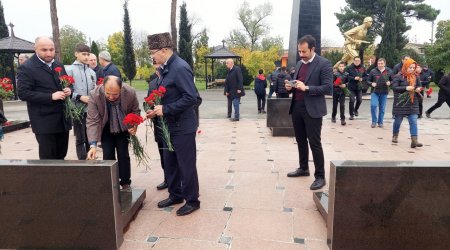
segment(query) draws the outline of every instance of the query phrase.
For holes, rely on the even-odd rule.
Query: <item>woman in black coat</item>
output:
[[[395,119],[393,125],[393,135],[392,142],[397,144],[399,131],[404,116],[407,117],[409,122],[411,139],[411,148],[424,146],[418,142],[418,131],[417,122],[419,111],[419,104],[420,98],[424,98],[419,94],[422,90],[420,81],[415,74],[415,70],[417,63],[412,59],[407,59],[403,64],[402,70],[395,78],[392,86],[394,94],[393,113]]]

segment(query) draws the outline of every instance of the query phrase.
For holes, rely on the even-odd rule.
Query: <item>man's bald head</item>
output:
[[[103,83],[105,91],[105,95],[107,99],[111,102],[113,102],[119,99],[122,85],[122,79],[116,76],[110,75],[105,77]]]
[[[51,63],[55,56],[55,48],[53,40],[48,37],[47,37],[41,36],[43,37],[37,37],[35,40],[35,51],[38,57],[47,63]]]

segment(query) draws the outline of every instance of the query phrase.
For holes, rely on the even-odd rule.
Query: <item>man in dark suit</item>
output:
[[[148,36],[148,43],[151,56],[154,62],[162,66],[159,68],[160,76],[157,81],[157,86],[165,86],[166,92],[162,99],[162,104],[154,106],[154,110],[147,110],[147,118],[152,118],[156,116],[163,117],[167,122],[170,134],[170,140],[173,146],[174,151],[167,150],[167,142],[164,140],[164,171],[167,179],[169,195],[167,199],[163,200],[158,203],[159,208],[167,207],[175,204],[182,203],[185,199],[186,203],[175,213],[179,216],[183,216],[191,213],[200,208],[199,193],[199,186],[196,165],[196,143],[195,139],[197,127],[197,120],[194,108],[197,103],[197,94],[194,82],[193,73],[189,65],[174,53],[171,37],[169,33],[162,33]]]
[[[240,98],[245,95],[243,84],[243,78],[242,73],[240,67],[234,65],[233,59],[226,59],[226,66],[229,71],[226,77],[225,84],[225,94],[228,99],[228,116],[232,117],[231,116],[231,103],[234,108],[234,118],[231,119],[231,121],[239,121],[240,116],[239,107],[240,102]]]
[[[309,157],[308,141],[311,148],[315,167],[315,179],[310,188],[312,190],[320,189],[326,184],[325,177],[323,149],[321,143],[321,139],[322,117],[326,115],[327,111],[325,96],[331,94],[332,89],[333,72],[331,62],[315,53],[316,42],[315,38],[310,35],[305,35],[298,42],[298,50],[301,59],[296,66],[296,72],[294,76],[295,83],[285,82],[286,89],[293,93],[292,101],[289,112],[292,116],[294,131],[298,147],[299,157],[299,168],[295,171],[287,174],[288,177],[309,176],[308,155]]]
[[[99,54],[99,62],[100,64],[103,68],[102,73],[104,78],[105,77],[111,75],[116,76],[120,78],[122,78],[122,76],[119,69],[118,68],[111,60],[111,56],[109,52],[105,51],[101,51]]]
[[[47,37],[38,37],[35,42],[35,53],[32,57],[19,67],[18,74],[19,85],[18,92],[20,99],[27,102],[28,113],[32,129],[39,145],[39,155],[40,159],[64,159],[67,153],[68,147],[69,131],[71,128],[71,120],[64,116],[65,98],[71,95],[71,89],[67,87],[63,89],[59,79],[59,75],[66,75],[64,65],[54,59],[55,55],[55,50],[53,41]],[[59,74],[55,70],[58,66],[63,70]]]

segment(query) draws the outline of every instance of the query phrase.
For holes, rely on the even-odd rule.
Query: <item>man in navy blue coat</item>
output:
[[[164,150],[164,162],[165,172],[167,179],[169,195],[167,199],[163,200],[158,203],[159,208],[166,207],[186,201],[185,205],[178,209],[176,213],[180,216],[189,214],[200,208],[199,193],[199,186],[196,165],[196,143],[195,139],[197,127],[197,119],[194,110],[197,100],[197,94],[194,83],[193,73],[189,65],[182,59],[173,53],[171,37],[169,33],[161,33],[148,36],[148,43],[151,55],[154,62],[161,65],[159,69],[160,77],[157,82],[157,86],[164,86],[167,91],[162,99],[162,105],[155,106],[153,110],[147,111],[147,118],[152,118],[156,116],[163,117],[167,121],[170,134],[170,139],[175,151]],[[166,141],[165,145],[167,149]]]
[[[287,80],[285,85],[287,90],[293,93],[292,101],[289,112],[292,116],[293,125],[299,153],[299,168],[286,176],[290,177],[309,176],[309,155],[308,142],[312,152],[315,169],[315,180],[309,189],[314,190],[319,189],[326,185],[325,177],[323,148],[321,142],[322,117],[327,114],[325,95],[330,95],[332,91],[333,72],[331,63],[326,59],[316,54],[315,51],[316,43],[315,38],[310,35],[306,35],[301,38],[298,43],[298,50],[301,60],[297,63],[294,78],[295,82],[293,87]]]

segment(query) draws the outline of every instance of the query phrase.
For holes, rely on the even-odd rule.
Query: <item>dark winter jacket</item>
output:
[[[52,62],[52,69],[44,63],[34,54],[29,60],[19,66],[18,73],[18,94],[20,99],[27,102],[28,113],[33,133],[38,134],[48,134],[61,133],[69,131],[72,125],[71,120],[64,116],[65,101],[61,100],[52,100],[52,94],[57,91],[63,91],[59,76],[62,75],[67,75],[63,64],[57,61]],[[53,70],[58,67],[62,67],[62,72],[59,74]]]
[[[335,84],[337,79],[339,78],[341,79],[341,83],[339,84],[348,84],[348,73],[344,71],[344,72],[337,71],[337,72],[333,74],[333,93],[334,95],[338,95],[343,94],[342,88]]]
[[[450,96],[450,73],[447,75],[443,76],[439,82],[439,88],[440,86],[439,94],[439,98],[441,98],[441,96],[446,96],[444,97],[449,98]]]
[[[399,95],[406,92],[406,87],[410,85],[409,84],[404,76],[400,74],[399,74],[394,77],[392,88],[394,93],[393,112],[394,115],[402,115],[419,114],[419,102],[420,98],[422,98],[418,93],[414,92],[414,97],[413,104],[409,101],[404,104],[403,103],[399,103]],[[415,88],[420,87],[422,87],[418,78],[416,78],[416,84]]]
[[[266,93],[267,81],[264,75],[260,74],[255,78],[254,85],[255,86],[254,89],[256,95],[265,95]]]
[[[122,78],[120,71],[117,67],[117,66],[112,63],[109,63],[108,65],[103,68],[103,73],[104,77],[111,75],[113,75]]]
[[[377,67],[372,70],[369,75],[367,80],[370,86],[373,82],[377,83],[375,88],[371,87],[371,92],[373,93],[374,92],[378,94],[388,94],[389,90],[389,86],[386,85],[386,82],[389,81],[392,83],[392,76],[391,72],[389,68],[385,68],[385,69],[382,73]]]
[[[423,69],[420,75],[420,79],[422,86],[428,85],[430,82],[432,78],[433,74],[433,73],[430,69],[424,70],[426,69]]]
[[[161,77],[158,79],[157,86],[164,86],[167,91],[162,99],[163,111],[164,117],[168,124],[170,133],[172,135],[181,135],[195,133],[197,129],[197,118],[194,110],[197,103],[197,99],[198,95],[195,87],[193,73],[190,66],[185,61],[175,54],[173,54],[162,68],[159,69]]]
[[[226,77],[225,84],[225,91],[227,94],[228,92],[231,99],[239,98],[245,95],[245,93],[243,85],[243,77],[242,72],[239,66],[234,65],[228,73]],[[241,93],[236,92],[240,89]]]
[[[278,94],[284,94],[288,93],[288,92],[285,87],[285,80],[291,80],[291,79],[290,75],[286,72],[280,72],[282,73],[278,74],[275,86],[275,92]]]
[[[395,75],[396,75],[402,71],[403,63],[401,62],[397,64],[396,64],[392,70],[392,74]]]
[[[270,82],[270,90],[274,92],[275,90],[276,81],[279,73],[280,73],[280,70],[278,69],[276,70],[272,73],[269,75],[268,79]]]
[[[357,91],[362,89],[362,83],[366,81],[367,77],[367,74],[365,69],[362,65],[356,66],[352,64],[346,68],[346,72],[348,73],[348,89],[353,91]],[[355,77],[361,77],[362,81],[355,80]]]

